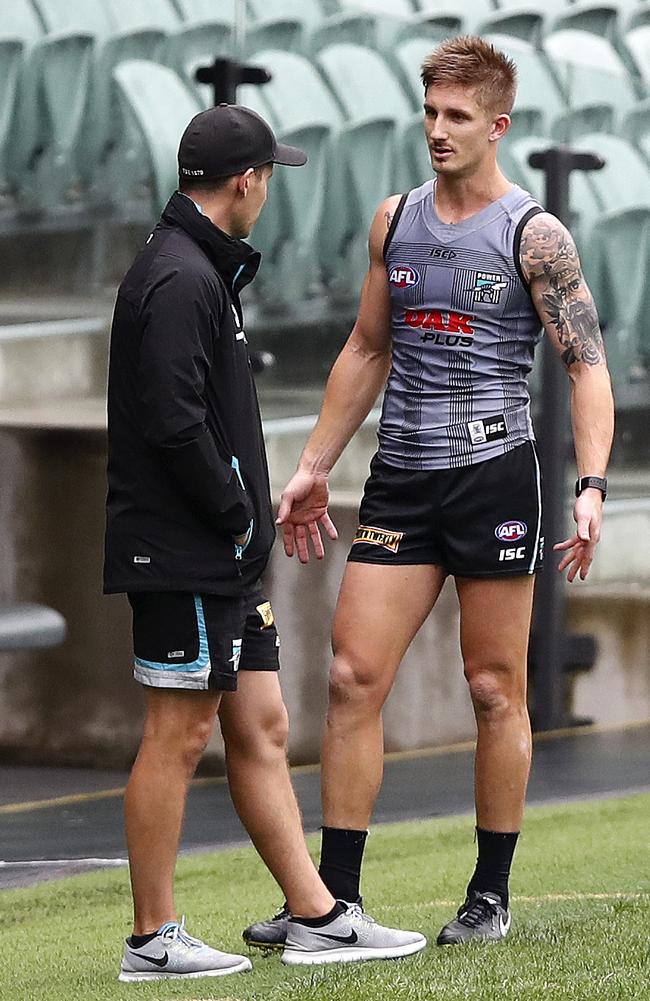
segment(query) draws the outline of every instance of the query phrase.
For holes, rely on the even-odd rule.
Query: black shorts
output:
[[[354,562],[391,565],[439,565],[452,575],[463,577],[491,577],[506,574],[532,574],[542,566],[544,540],[541,534],[541,477],[534,443],[529,441],[500,456],[461,468],[424,471],[403,469],[386,464],[376,454],[372,461],[359,513],[360,522],[348,559]]]
[[[270,603],[259,590],[239,598],[180,592],[155,592],[130,593],[128,597],[133,612],[134,678],[146,686],[191,690],[234,691],[237,687],[237,675],[240,670],[278,671],[279,667],[279,640]]]

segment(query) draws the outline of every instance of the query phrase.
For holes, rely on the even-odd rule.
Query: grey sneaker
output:
[[[265,921],[259,921],[247,927],[242,933],[242,937],[247,945],[270,950],[276,950],[284,948],[287,933],[287,929],[290,913],[285,902],[281,909],[271,918]]]
[[[457,917],[443,927],[437,939],[437,945],[464,944],[471,941],[496,941],[504,939],[510,930],[512,918],[510,911],[504,908],[498,894],[488,892],[480,893],[473,891],[458,911]]]
[[[325,925],[317,928],[306,926],[289,917],[288,922],[286,943],[281,962],[290,965],[315,965],[339,962],[356,962],[368,960],[404,957],[421,951],[426,945],[426,938],[418,932],[404,931],[383,927],[363,911],[360,905],[341,902],[346,907],[345,911]]]
[[[286,939],[288,922],[291,915],[287,905],[286,900],[281,909],[271,918],[265,921],[260,921],[249,926],[242,932],[242,938],[249,947],[256,947],[271,951],[283,949]],[[362,909],[364,904],[361,896],[355,901]],[[343,902],[345,906],[349,906],[348,902]]]
[[[160,927],[155,936],[142,946],[134,948],[127,939],[118,980],[124,982],[153,981],[166,979],[212,977],[247,971],[253,969],[250,960],[243,956],[221,952],[210,947],[198,939],[192,937],[184,929],[184,917],[181,922],[167,922]]]

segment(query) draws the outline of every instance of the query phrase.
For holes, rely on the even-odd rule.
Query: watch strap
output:
[[[607,495],[607,479],[602,477],[594,476],[582,476],[576,482],[575,489],[576,497],[580,496],[583,490],[590,488],[598,489],[602,494],[604,500]]]

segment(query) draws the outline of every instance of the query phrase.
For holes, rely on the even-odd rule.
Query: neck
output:
[[[454,177],[438,174],[435,187],[435,205],[437,214],[443,222],[454,223],[470,217],[505,195],[513,186],[494,163],[493,167],[488,171],[483,170],[470,176]]]
[[[203,215],[207,217],[215,226],[228,235],[233,237],[237,236],[232,218],[232,200],[218,193],[214,195],[185,192],[187,196],[199,206]]]

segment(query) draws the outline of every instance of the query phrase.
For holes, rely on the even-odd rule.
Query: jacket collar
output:
[[[239,297],[240,291],[254,279],[260,265],[261,255],[245,242],[229,235],[217,227],[204,215],[200,213],[188,197],[176,191],[171,197],[162,214],[162,220],[166,223],[182,228],[204,251],[234,296]]]

